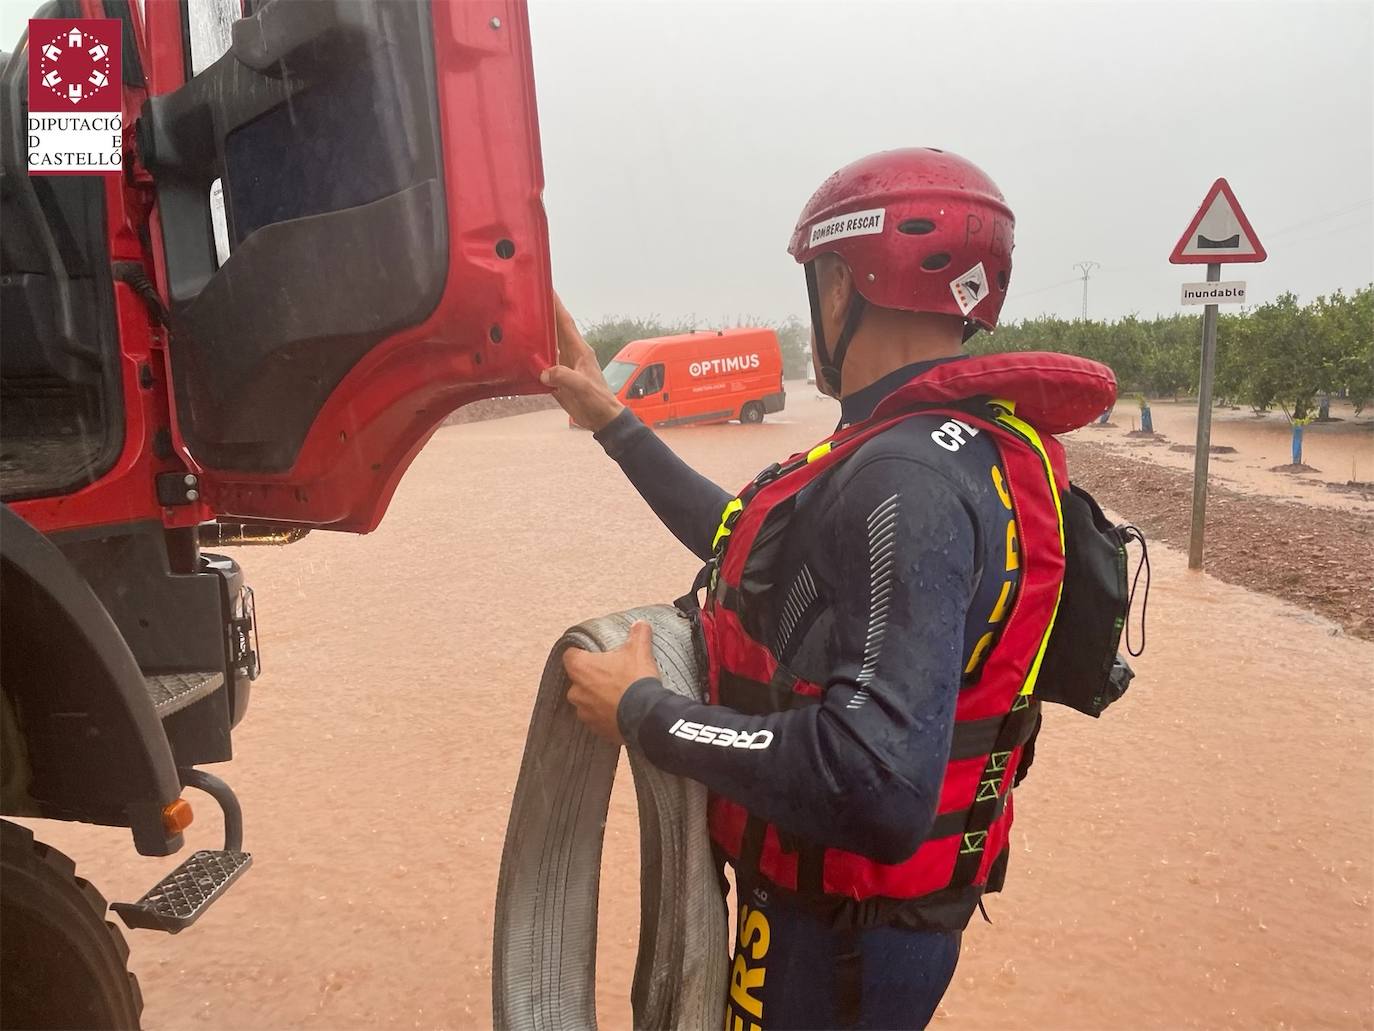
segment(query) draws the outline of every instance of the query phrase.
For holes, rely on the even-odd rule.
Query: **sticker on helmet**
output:
[[[816,224],[811,227],[807,244],[808,248],[846,238],[858,236],[880,234],[883,230],[885,209],[878,208],[841,215]]]
[[[966,315],[983,300],[988,291],[987,275],[981,261],[951,282],[950,288],[962,313]]]

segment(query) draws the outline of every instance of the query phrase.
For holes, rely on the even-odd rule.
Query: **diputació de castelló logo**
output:
[[[122,168],[123,137],[121,60],[122,24],[118,19],[30,19],[28,37],[29,104],[27,150],[29,175],[66,174],[118,174]]]

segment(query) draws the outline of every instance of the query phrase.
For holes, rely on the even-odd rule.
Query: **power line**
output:
[[[1332,219],[1346,215],[1374,203],[1374,198],[1367,198],[1344,208],[1294,224],[1274,232],[1265,234],[1266,239],[1282,236],[1288,233],[1310,228]]]
[[[1266,240],[1313,227],[1336,218],[1349,214],[1374,203],[1374,198],[1367,198],[1346,206],[1285,227],[1273,232],[1260,233],[1261,239]],[[1108,274],[1152,270],[1159,267],[1159,261],[1153,259],[1130,261],[1124,264],[1114,263],[1112,269]],[[1081,277],[1072,278],[1029,291],[1018,291],[1018,296],[1025,296],[1080,281]],[[1326,230],[1321,234],[1344,231],[1344,226],[1336,229]]]
[[[1367,198],[1348,205],[1262,235],[1262,239],[1267,240],[1284,236],[1301,230],[1310,229],[1337,218],[1348,215],[1374,203],[1374,198]],[[1084,311],[1086,319],[1086,275],[1069,278],[1027,290],[1015,290],[1009,295],[1008,300],[1019,300],[1080,282],[1084,283],[1085,304]],[[1358,222],[1323,230],[1298,237],[1289,243],[1300,243],[1363,226],[1366,219],[1361,218]],[[1116,263],[1112,268],[1117,274],[1156,270],[1160,262],[1137,260],[1121,265]]]
[[[1077,263],[1073,266],[1082,273],[1083,290],[1082,311],[1082,319],[1085,323],[1088,319],[1088,282],[1093,271],[1101,267],[1098,262],[1089,260]]]
[[[1292,238],[1287,241],[1287,246],[1313,241],[1353,230],[1361,230],[1368,233],[1371,228],[1363,222],[1356,222],[1330,228],[1316,232]]]
[[[1025,291],[1017,290],[1015,295],[1018,299],[1055,289],[1078,282],[1080,277],[1073,277],[1051,284]]]

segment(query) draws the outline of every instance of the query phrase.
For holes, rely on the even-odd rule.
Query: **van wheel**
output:
[[[143,1001],[136,980],[127,968],[128,948],[118,930],[105,919],[106,901],[88,882],[76,875],[73,860],[34,838],[27,828],[0,820],[0,955],[5,973],[0,989],[0,1028],[45,1029],[93,1028],[137,1029]]]
[[[762,405],[757,402],[749,402],[743,406],[740,415],[740,422],[743,424],[760,424],[764,419],[764,410]]]

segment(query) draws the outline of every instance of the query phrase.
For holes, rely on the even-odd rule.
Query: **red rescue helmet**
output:
[[[838,389],[838,374],[848,342],[862,314],[863,304],[855,305],[830,362],[822,339],[813,261],[821,254],[833,252],[844,259],[852,273],[856,289],[865,302],[884,308],[951,315],[966,320],[969,336],[979,327],[991,331],[996,325],[1010,279],[1014,216],[994,182],[974,164],[954,154],[931,148],[911,148],[877,153],[851,163],[827,178],[804,207],[787,250],[805,267],[812,298],[813,327],[827,380]]]

